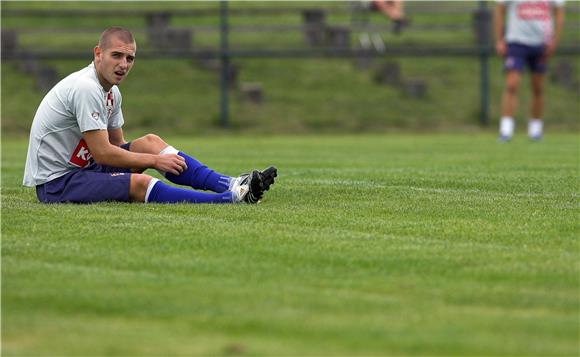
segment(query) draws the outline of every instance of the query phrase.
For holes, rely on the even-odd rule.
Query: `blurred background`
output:
[[[495,2],[467,1],[463,2],[425,1],[405,2],[405,12],[411,23],[399,33],[393,29],[393,23],[380,13],[369,11],[356,2],[281,2],[2,2],[2,130],[4,135],[26,137],[37,107],[45,93],[59,80],[92,62],[92,51],[103,29],[113,25],[126,27],[134,33],[138,44],[137,59],[130,75],[121,85],[126,130],[137,132],[153,131],[164,134],[194,135],[224,132],[272,133],[332,133],[410,131],[436,132],[485,130],[496,132],[500,97],[503,87],[502,63],[494,51],[491,21]],[[568,1],[566,5],[565,27],[558,52],[551,61],[547,81],[545,121],[548,130],[579,130],[580,67],[580,2]],[[530,94],[527,75],[521,88],[517,121],[527,118]]]

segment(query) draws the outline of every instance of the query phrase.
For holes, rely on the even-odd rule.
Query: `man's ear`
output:
[[[94,60],[95,62],[99,61],[100,63],[102,52],[101,48],[97,45],[98,46],[95,46],[93,51],[94,55]]]

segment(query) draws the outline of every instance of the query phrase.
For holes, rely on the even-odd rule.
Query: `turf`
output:
[[[233,175],[251,167],[277,164],[280,178],[260,205],[150,205],[109,203],[90,205],[43,205],[36,202],[33,192],[20,186],[26,149],[26,140],[3,139],[2,160],[2,355],[277,355],[579,355],[578,136],[567,134],[549,134],[543,142],[531,143],[520,136],[508,144],[498,144],[492,135],[392,135],[174,138],[171,142],[222,172]]]

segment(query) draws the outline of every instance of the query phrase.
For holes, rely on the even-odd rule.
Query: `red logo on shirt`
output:
[[[106,101],[107,115],[108,119],[111,115],[114,108],[114,98],[111,90],[107,94]]]
[[[539,20],[548,21],[550,18],[550,4],[546,1],[538,1],[534,2],[527,2],[518,4],[517,9],[517,14],[520,19],[527,20]]]
[[[78,144],[69,160],[70,163],[76,166],[80,167],[84,167],[88,165],[92,160],[92,156],[84,139],[81,139]]]

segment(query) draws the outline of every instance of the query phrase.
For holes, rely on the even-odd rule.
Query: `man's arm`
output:
[[[507,50],[504,38],[504,31],[505,13],[506,9],[505,4],[498,3],[496,6],[494,13],[494,33],[495,37],[496,49],[497,54],[503,57],[506,54]]]
[[[551,40],[546,46],[546,56],[549,57],[554,53],[559,43],[563,27],[564,21],[564,6],[556,6],[554,11],[555,21],[555,26],[553,38]]]
[[[125,139],[124,138],[122,128],[116,128],[118,129],[114,129],[108,130],[109,141],[112,145],[119,146],[120,146],[126,143]]]
[[[152,168],[178,175],[182,172],[186,166],[184,159],[180,156],[175,154],[169,154],[159,155],[130,152],[110,143],[109,140],[109,135],[107,130],[91,130],[83,133],[83,137],[96,163],[109,166],[141,170]]]

